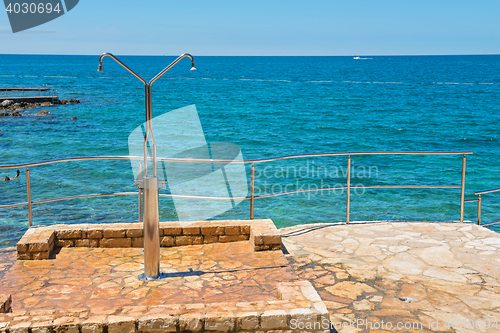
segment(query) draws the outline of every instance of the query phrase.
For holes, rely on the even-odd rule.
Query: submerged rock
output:
[[[79,118],[75,117],[72,117],[68,119],[72,120],[76,120]]]
[[[50,114],[50,112],[46,110],[42,110],[39,112],[35,114],[38,116],[45,116]]]
[[[16,112],[13,112],[11,116],[14,117],[18,117],[22,116],[18,111],[14,111]]]
[[[59,99],[58,104],[78,104],[81,102],[77,99],[71,99],[69,100],[60,100]],[[56,103],[57,105],[57,102]]]

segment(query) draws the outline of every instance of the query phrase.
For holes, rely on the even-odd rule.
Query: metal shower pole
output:
[[[147,280],[153,280],[161,278],[159,268],[160,249],[159,228],[158,180],[157,176],[156,159],[156,143],[154,137],[152,125],[152,106],[151,87],[154,82],[171,68],[184,57],[190,57],[192,64],[191,70],[196,70],[193,57],[189,54],[183,54],[180,56],[148,82],[141,77],[110,53],[104,53],[99,59],[99,64],[98,71],[103,72],[102,61],[104,57],[109,56],[126,69],[143,83],[145,87],[146,134],[144,141],[144,176],[142,179],[142,189],[144,190],[143,221],[144,253],[144,274],[141,274],[140,279]],[[153,163],[153,176],[148,176],[147,151],[147,143],[150,136],[153,151],[152,155]]]

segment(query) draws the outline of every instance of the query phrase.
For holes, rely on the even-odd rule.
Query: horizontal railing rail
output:
[[[0,169],[11,169],[18,168],[31,167],[59,163],[76,161],[99,160],[143,160],[143,157],[133,156],[90,156],[86,157],[78,157],[59,159],[43,161],[38,162],[18,164],[8,165],[0,165]]]
[[[479,191],[474,192],[474,195],[479,195],[491,193],[495,192],[499,192],[500,190],[500,188],[494,188],[496,189],[492,189]]]
[[[167,158],[157,157],[157,161],[195,163],[245,163],[243,164],[269,162],[288,159],[315,157],[340,156],[357,155],[470,155],[474,153],[470,151],[431,152],[422,151],[408,152],[404,151],[392,152],[378,152],[369,151],[365,152],[346,152],[324,153],[310,154],[288,155],[279,157],[248,160],[232,160],[210,159],[175,158]],[[0,169],[8,169],[28,167],[38,166],[66,162],[92,160],[144,160],[144,157],[134,156],[89,156],[87,157],[76,157],[43,161],[30,163],[6,165],[0,165]],[[152,161],[152,157],[148,157],[148,160]]]
[[[118,196],[137,195],[137,192],[116,192],[114,193],[91,194],[84,195],[80,195],[65,197],[56,198],[31,202],[32,205],[39,204],[68,200],[75,199],[86,198],[99,197],[114,196]],[[27,206],[30,204],[27,202],[23,203],[21,203],[8,205],[4,205],[0,206],[0,209],[5,208],[11,208],[18,207]]]
[[[465,190],[465,177],[466,155],[472,155],[473,151],[451,151],[443,152],[421,151],[397,151],[393,152],[385,151],[367,151],[365,152],[342,152],[290,155],[278,157],[238,161],[230,160],[179,158],[157,158],[158,161],[188,163],[212,163],[229,164],[238,163],[251,164],[250,195],[245,197],[216,197],[164,194],[158,195],[161,197],[212,200],[250,200],[250,219],[254,218],[255,199],[260,199],[316,191],[347,190],[346,215],[346,223],[350,223],[350,190],[357,187],[351,186],[351,156],[374,155],[438,155],[443,156],[462,155],[461,185],[384,185],[362,186],[366,189],[461,189],[460,214],[460,222],[464,221],[464,203],[477,200],[464,200]],[[300,158],[325,157],[329,156],[347,156],[347,169],[346,186],[327,187],[290,191],[261,195],[255,195],[255,164]],[[89,156],[87,157],[76,157],[9,165],[0,165],[0,169],[26,168],[27,202],[5,205],[1,205],[0,209],[28,206],[28,212],[29,226],[32,227],[32,205],[67,200],[98,197],[138,195],[139,199],[139,221],[141,221],[142,199],[142,191],[138,186],[138,192],[122,192],[79,195],[35,201],[31,201],[30,167],[77,161],[106,160],[143,160],[143,157],[135,156]],[[139,172],[142,176],[141,163],[139,163]],[[147,159],[153,161],[152,157]]]
[[[496,192],[500,192],[500,188],[496,188],[492,189],[478,191],[475,191],[474,194],[478,196],[477,199],[466,200],[465,202],[477,202],[477,225],[489,226],[492,225],[499,224],[500,220],[497,220],[489,223],[483,224],[481,224],[481,217],[482,203],[482,199],[481,195],[486,194],[488,194]]]

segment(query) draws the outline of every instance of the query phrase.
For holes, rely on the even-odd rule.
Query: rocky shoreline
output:
[[[30,103],[24,102],[16,103],[12,100],[6,100],[0,103],[0,117],[19,117],[23,115],[19,112],[28,109],[34,109],[45,106],[59,105],[74,104],[78,104],[81,102],[77,99],[71,99],[69,100],[57,100],[53,103],[49,102],[34,103]],[[46,110],[42,110],[34,115],[42,116],[51,114]]]

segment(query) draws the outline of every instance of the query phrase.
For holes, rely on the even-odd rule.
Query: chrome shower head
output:
[[[196,70],[195,65],[194,59],[190,54],[186,54],[191,60],[192,65],[190,70],[192,71]]]

